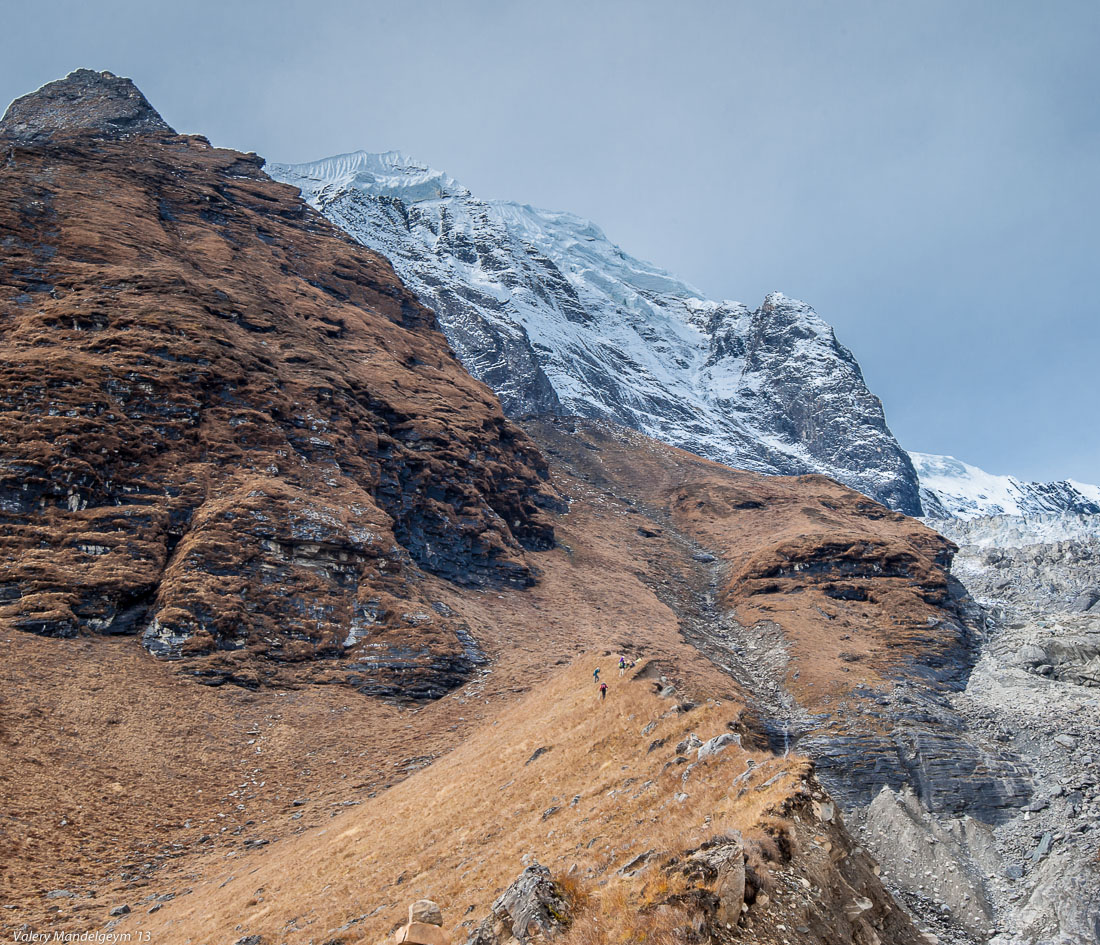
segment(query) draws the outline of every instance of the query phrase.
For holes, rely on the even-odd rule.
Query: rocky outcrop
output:
[[[492,905],[490,913],[467,940],[466,945],[542,945],[559,937],[565,932],[571,921],[571,908],[560,887],[554,882],[548,869],[537,863],[531,863]]]
[[[22,631],[61,637],[82,633],[138,634],[153,654],[180,660],[204,682],[254,686],[279,676],[346,683],[387,698],[430,698],[462,682],[480,658],[475,638],[427,589],[425,574],[470,586],[529,585],[536,577],[527,553],[554,543],[547,509],[559,507],[538,449],[504,417],[493,394],[463,371],[427,310],[403,287],[385,260],[351,242],[284,187],[265,177],[257,157],[213,148],[202,138],[174,136],[127,80],[84,70],[15,103],[0,127],[6,160],[0,170],[0,221],[5,233],[0,272],[0,617]]]
[[[735,302],[713,302],[663,270],[626,255],[593,224],[573,216],[510,203],[481,201],[450,177],[395,151],[377,155],[359,152],[301,165],[269,165],[271,175],[301,188],[306,199],[360,242],[385,254],[418,297],[435,312],[453,348],[472,374],[493,387],[510,415],[567,414],[615,421],[692,452],[737,467],[782,474],[824,473],[908,514],[921,514],[917,478],[909,458],[888,430],[880,401],[867,388],[857,361],[810,306],[773,292],[756,310]]]
[[[927,941],[882,885],[875,862],[853,841],[833,803],[826,797],[811,774],[784,802],[768,811],[772,856],[762,858],[759,846],[754,844],[750,861],[741,837],[725,835],[714,837],[683,856],[670,858],[662,867],[663,875],[645,891],[656,899],[648,911],[676,910],[682,918],[676,928],[677,940],[700,943],[775,942],[791,941],[848,942],[860,945],[923,943]],[[671,886],[675,891],[670,894],[658,892]]]
[[[59,133],[77,132],[103,138],[117,139],[140,134],[175,134],[169,126],[153,108],[131,80],[115,76],[110,73],[80,69],[12,102],[0,123],[0,136],[24,144],[40,143]]]
[[[668,865],[665,871],[674,871],[695,884],[701,891],[705,889],[706,895],[696,897],[697,903],[702,909],[706,923],[720,929],[738,926],[740,922],[745,901],[746,884],[745,852],[740,834],[732,833],[713,838],[685,857]]]

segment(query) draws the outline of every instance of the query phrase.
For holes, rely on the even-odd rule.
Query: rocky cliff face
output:
[[[261,170],[262,160],[174,134],[127,79],[82,70],[14,103],[0,126],[0,366],[0,616],[23,631],[62,637],[83,633],[140,634],[151,653],[188,660],[187,668],[208,681],[250,684],[297,672],[391,696],[428,697],[461,682],[478,658],[476,641],[428,589],[431,575],[472,586],[529,585],[536,577],[526,553],[554,543],[545,507],[556,504],[543,459],[525,435],[505,419],[492,392],[469,377],[438,332],[433,316],[403,287],[385,260],[355,244]]]
[[[771,473],[824,473],[910,515],[921,511],[915,471],[887,427],[880,402],[867,388],[854,357],[809,306],[775,293],[755,310],[735,302],[713,302],[665,271],[627,255],[593,224],[573,216],[510,203],[481,201],[451,178],[397,152],[374,154],[359,152],[303,165],[269,165],[271,175],[299,187],[308,201],[362,243],[385,254],[420,299],[435,311],[451,345],[472,374],[496,389],[509,415],[567,414],[612,420],[727,465]]]

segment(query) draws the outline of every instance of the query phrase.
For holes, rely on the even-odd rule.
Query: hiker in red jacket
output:
[[[601,700],[605,699],[606,695],[607,688],[608,688],[606,683],[601,683],[600,688],[600,694]]]

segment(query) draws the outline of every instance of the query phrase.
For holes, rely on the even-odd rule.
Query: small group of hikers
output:
[[[601,700],[605,699],[608,687],[606,683],[600,681],[600,668],[596,667],[593,672],[593,681],[599,683],[599,690]],[[618,662],[619,676],[622,677],[628,668],[633,668],[636,664],[635,660],[628,661],[625,656],[620,655]]]

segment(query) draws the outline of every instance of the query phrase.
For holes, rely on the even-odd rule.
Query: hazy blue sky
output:
[[[230,2],[62,2],[0,0],[4,32],[0,98],[11,99],[83,65],[131,76],[174,128],[281,161],[302,161],[344,151],[402,149],[452,174],[481,196],[512,199],[589,216],[628,251],[670,269],[711,295],[756,304],[773,288],[810,302],[858,357],[898,439],[909,449],[952,454],[998,473],[1100,482],[1100,321],[1095,283],[1100,267],[1100,2],[1064,0],[757,2],[488,2]]]

